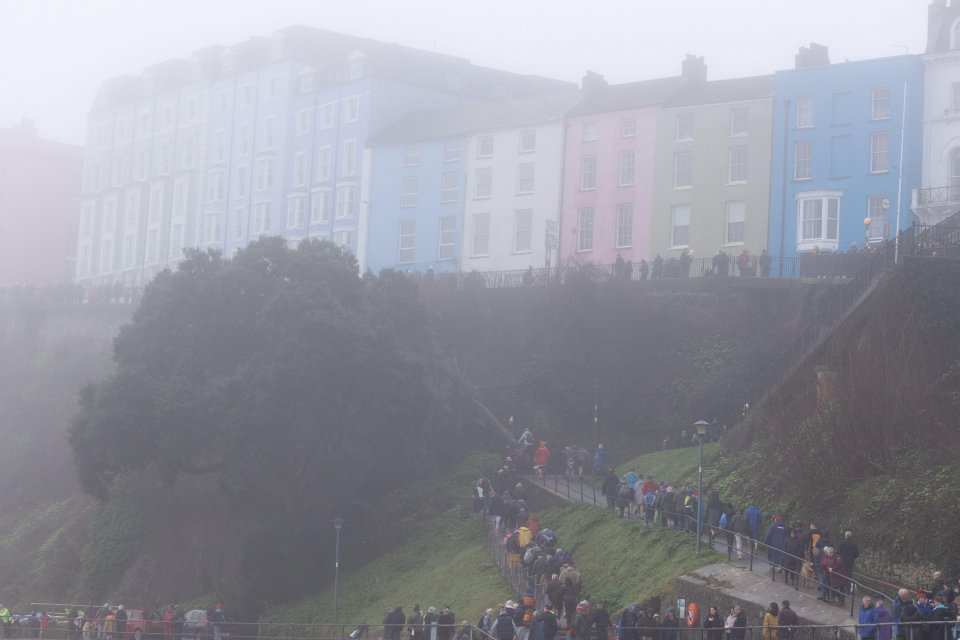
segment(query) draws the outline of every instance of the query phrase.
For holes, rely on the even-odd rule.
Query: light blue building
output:
[[[768,251],[774,256],[791,257],[817,251],[823,253],[842,252],[893,237],[898,230],[912,225],[913,218],[910,207],[911,190],[921,183],[923,103],[923,67],[919,57],[910,55],[830,65],[825,47],[812,45],[797,56],[797,69],[776,72],[776,94],[774,103],[771,193]]]
[[[460,264],[469,132],[477,126],[485,110],[481,106],[468,108],[432,110],[409,114],[370,141],[371,173],[369,221],[367,232],[367,265],[375,274],[386,268],[424,273],[431,268],[435,273],[456,272]]]

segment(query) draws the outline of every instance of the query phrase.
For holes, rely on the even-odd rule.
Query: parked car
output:
[[[206,640],[213,637],[213,623],[208,620],[208,611],[198,609],[189,611],[185,614],[180,636],[181,640]],[[230,629],[229,622],[220,624],[221,636],[228,636]]]
[[[160,635],[164,634],[162,615],[155,611],[147,611],[132,609],[127,610],[127,619],[125,628],[127,636],[135,640],[143,640],[144,635]]]

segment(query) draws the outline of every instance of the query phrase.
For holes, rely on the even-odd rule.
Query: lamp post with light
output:
[[[696,535],[697,535],[696,546],[696,554],[700,555],[701,543],[702,522],[703,506],[702,502],[703,500],[702,486],[703,476],[703,445],[704,439],[707,434],[709,423],[703,420],[699,420],[693,425],[697,436],[699,447],[698,478],[697,522]]]
[[[335,625],[338,621],[338,613],[340,600],[339,585],[339,570],[340,548],[340,533],[345,520],[341,517],[334,517],[333,522],[336,532],[335,570],[334,589],[334,610],[333,621]]]

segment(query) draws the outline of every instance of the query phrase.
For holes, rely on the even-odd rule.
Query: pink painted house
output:
[[[704,81],[706,72],[702,59],[688,56],[680,76],[609,86],[600,75],[590,72],[583,80],[581,102],[569,112],[566,125],[562,214],[561,221],[561,265],[573,261],[582,264],[608,265],[614,263],[618,255],[633,262],[635,271],[641,259],[650,260],[650,236],[657,114],[661,104],[677,91],[686,81]]]

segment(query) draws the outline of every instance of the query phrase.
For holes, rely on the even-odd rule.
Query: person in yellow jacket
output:
[[[2,603],[0,603],[0,624],[2,624],[4,638],[12,638],[12,632],[11,623],[12,619],[9,609]]]

